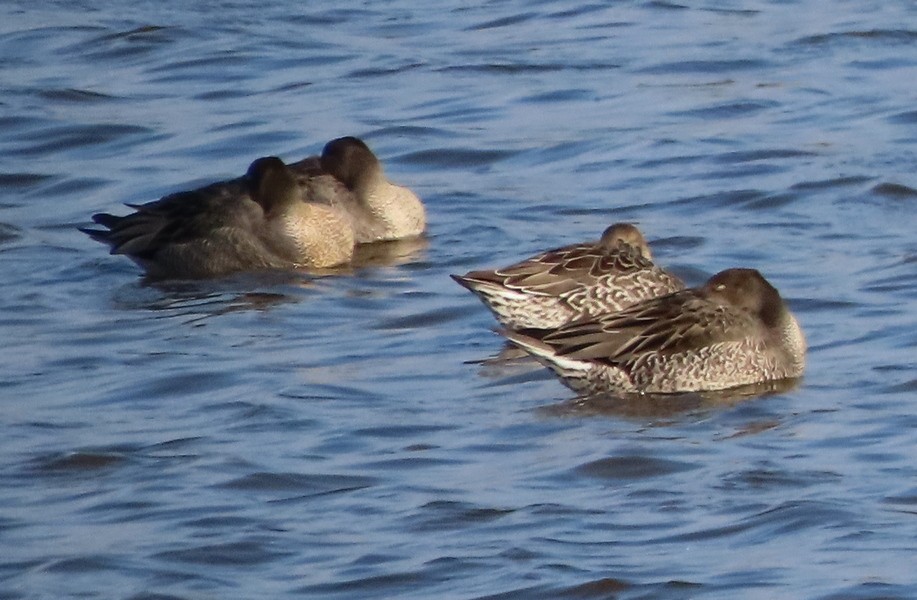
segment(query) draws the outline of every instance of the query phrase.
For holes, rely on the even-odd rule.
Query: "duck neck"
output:
[[[782,344],[793,364],[800,368],[804,367],[807,347],[806,340],[795,316],[785,307],[778,319],[777,328]]]
[[[389,184],[380,168],[374,168],[366,171],[359,179],[354,182],[353,189],[354,193],[364,205],[371,209],[373,205],[384,201],[386,195],[384,191]]]

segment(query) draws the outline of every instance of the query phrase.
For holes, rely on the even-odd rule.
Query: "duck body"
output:
[[[386,178],[381,163],[364,142],[356,137],[344,137],[327,142],[320,157],[311,157],[290,166],[297,175],[303,197],[332,206],[346,214],[355,233],[356,243],[361,244],[398,240],[420,236],[426,230],[426,215],[424,205],[418,196],[408,188],[393,183]]]
[[[806,341],[798,323],[777,292],[758,272],[752,269],[729,269],[714,276],[703,286],[644,301],[618,312],[583,318],[553,330],[503,331],[508,339],[537,358],[553,370],[574,390],[586,392],[670,393],[726,389],[755,383],[801,377],[805,368]]]
[[[492,270],[472,271],[462,276],[452,275],[453,279],[477,295],[491,311],[499,322],[510,329],[552,329],[576,319],[617,311],[641,301],[670,293],[685,288],[680,279],[654,264],[649,247],[639,230],[631,224],[617,223],[607,228],[600,240],[552,249],[509,266]]]

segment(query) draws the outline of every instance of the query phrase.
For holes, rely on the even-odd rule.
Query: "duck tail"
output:
[[[577,380],[585,378],[593,365],[589,362],[570,358],[558,353],[557,349],[540,339],[549,334],[553,330],[539,329],[527,329],[521,330],[501,329],[497,331],[512,343],[530,354],[540,362],[562,377]]]

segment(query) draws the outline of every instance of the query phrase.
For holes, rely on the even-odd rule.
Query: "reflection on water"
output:
[[[80,4],[0,2],[0,154],[0,455],[0,598],[237,598],[576,598],[917,597],[913,568],[917,419],[914,415],[917,288],[914,73],[914,5],[856,0],[846,3],[577,3],[566,0],[439,5],[430,11],[411,3],[138,3],[85,1]],[[447,276],[586,239],[616,220],[637,222],[661,263],[693,285],[730,266],[757,267],[788,299],[811,345],[805,380],[741,393],[579,398],[531,359],[491,360],[503,345],[488,311]],[[428,206],[429,232],[425,239],[361,248],[356,265],[340,271],[261,273],[200,282],[145,281],[139,268],[77,232],[91,214],[237,175],[257,156],[307,157],[342,134],[365,137],[393,179],[416,190]]]
[[[352,263],[353,269],[388,267],[400,266],[418,262],[424,259],[425,253],[429,245],[428,237],[420,237],[379,243],[358,245],[355,249],[354,257]]]
[[[786,380],[772,381],[725,390],[672,394],[653,394],[607,393],[582,396],[540,409],[546,414],[557,416],[577,416],[600,415],[655,419],[672,417],[684,413],[725,408],[757,397],[790,392],[798,386],[799,380],[790,379]]]
[[[609,392],[578,395],[568,400],[541,407],[540,411],[547,415],[558,416],[577,416],[600,415],[646,418],[663,418],[706,409],[725,408],[757,397],[788,393],[800,385],[802,379],[784,379],[786,380],[768,381],[729,389],[675,394],[660,394]],[[553,375],[529,354],[505,341],[499,353],[489,358],[481,360],[471,360],[467,363],[480,365],[478,375],[492,381],[497,385],[508,385],[515,381],[524,381],[534,379],[550,379]],[[571,390],[568,395],[575,394]]]

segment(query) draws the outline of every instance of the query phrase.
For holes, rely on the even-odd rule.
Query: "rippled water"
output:
[[[0,5],[0,279],[0,456],[0,598],[174,598],[917,598],[917,235],[917,59],[914,3],[781,1],[576,3],[569,0],[466,3],[242,3],[12,2]],[[508,263],[544,248],[590,238],[616,219],[638,221],[661,261],[694,283],[727,266],[756,266],[791,300],[812,346],[807,377],[796,389],[727,404],[694,397],[640,402],[580,402],[543,368],[481,364],[503,347],[483,306],[446,275]],[[94,213],[239,173],[259,154],[301,159],[334,136],[365,136],[394,179],[417,190],[429,207],[430,233],[425,245],[397,249],[345,275],[330,278],[243,276],[212,282],[146,286],[137,267],[76,231]]]

